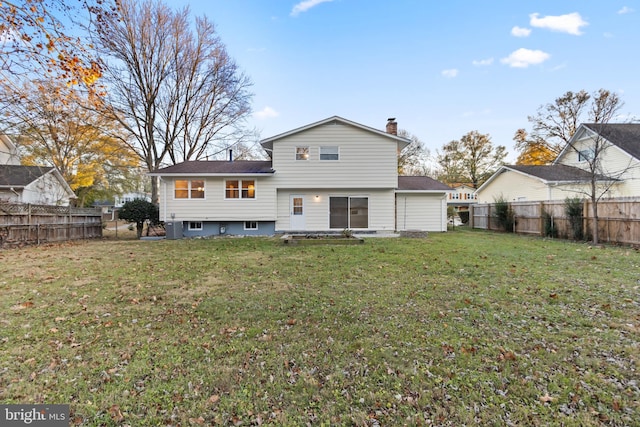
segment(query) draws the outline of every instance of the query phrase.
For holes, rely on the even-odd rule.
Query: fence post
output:
[[[491,204],[490,202],[487,206],[487,230],[491,230]]]
[[[588,203],[590,202],[586,198],[583,202],[583,209],[582,218],[583,216],[582,227],[583,237],[588,237],[589,223]]]
[[[544,214],[543,214],[545,210],[544,207],[544,202],[541,201],[539,204],[539,226],[540,236],[543,237],[545,236],[545,226],[544,222],[545,222]]]

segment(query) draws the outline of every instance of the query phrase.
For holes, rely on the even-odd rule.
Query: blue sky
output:
[[[509,152],[508,163],[516,160],[512,138],[518,128],[530,128],[527,116],[534,115],[540,106],[552,102],[567,91],[609,89],[619,94],[625,104],[621,111],[627,117],[640,117],[640,0],[508,0],[500,1],[450,0],[446,1],[414,0],[377,1],[373,0],[201,0],[188,2],[168,0],[170,6],[182,7],[188,3],[194,16],[207,15],[217,26],[219,35],[233,58],[253,82],[254,102],[251,122],[265,138],[335,115],[383,130],[387,117],[396,117],[399,127],[417,136],[434,153],[446,143],[474,130],[490,135],[494,144],[506,146]]]

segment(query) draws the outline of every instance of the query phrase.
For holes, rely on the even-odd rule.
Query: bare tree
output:
[[[213,25],[206,17],[198,18],[192,27],[189,8],[174,11],[161,2],[150,0],[139,3],[133,0],[120,0],[117,16],[110,16],[98,22],[96,30],[98,45],[105,58],[105,78],[110,89],[105,99],[104,110],[121,122],[127,133],[125,140],[138,155],[149,171],[155,170],[163,165],[212,157],[245,136],[244,120],[250,115],[251,83],[229,56]],[[158,202],[158,187],[155,179],[152,183],[152,202]]]
[[[404,148],[400,153],[398,157],[398,174],[409,176],[411,175],[418,176],[429,176],[433,174],[433,168],[429,166],[430,153],[421,140],[416,136],[401,128],[398,132],[398,136],[408,139],[412,142]]]
[[[471,131],[465,135],[459,140],[452,141],[442,147],[442,152],[438,152],[437,160],[443,170],[450,174],[452,179],[454,179],[458,182],[466,182],[471,183],[474,188],[478,188],[503,162],[507,154],[505,146],[493,146],[489,134],[481,134],[477,131]],[[446,180],[445,182],[453,183],[454,182]]]
[[[568,91],[551,103],[539,107],[535,116],[528,116],[528,120],[532,125],[532,131],[529,135],[524,129],[519,129],[514,138],[516,142],[516,149],[520,152],[523,159],[530,162],[526,164],[549,164],[558,156],[583,122],[601,123],[604,118],[597,115],[598,105],[606,104],[611,97],[618,97],[608,90],[602,89],[590,94],[584,90],[576,92]]]
[[[604,161],[611,144],[606,137],[610,128],[609,123],[622,107],[623,103],[617,95],[608,91],[601,89],[597,94],[589,110],[589,116],[595,122],[585,125],[591,134],[590,142],[585,144],[584,140],[577,140],[571,139],[567,144],[566,149],[571,151],[577,155],[585,166],[580,167],[589,173],[589,182],[587,188],[583,193],[591,202],[592,212],[592,243],[599,244],[599,232],[598,203],[618,181],[622,176],[626,174],[631,166],[631,162],[624,167],[614,170],[607,167]]]

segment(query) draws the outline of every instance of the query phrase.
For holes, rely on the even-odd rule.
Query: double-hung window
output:
[[[204,180],[176,180],[175,182],[174,197],[177,199],[205,199],[205,184]]]
[[[256,195],[256,191],[255,180],[226,180],[225,185],[225,199],[255,199]]]
[[[321,146],[320,149],[320,160],[339,160],[339,147],[337,146]]]

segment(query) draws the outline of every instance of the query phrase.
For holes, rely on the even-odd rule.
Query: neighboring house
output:
[[[149,175],[160,177],[160,219],[178,228],[180,235],[254,234],[267,235],[283,232],[337,232],[347,229],[363,232],[390,233],[401,230],[446,231],[446,195],[450,187],[426,177],[397,177],[397,155],[410,141],[397,135],[397,123],[391,118],[384,132],[335,116],[261,141],[270,158],[266,161],[196,161],[189,161],[155,171]]]
[[[476,192],[479,203],[493,203],[496,199],[503,198],[508,201],[532,201],[563,200],[569,197],[585,198],[590,192],[589,188],[591,175],[587,170],[587,160],[593,151],[595,141],[600,138],[605,147],[600,156],[600,174],[596,177],[601,188],[610,187],[604,195],[605,198],[624,197],[640,197],[640,124],[582,124],[573,136],[568,144],[551,165],[504,165],[482,185]]]
[[[477,198],[475,193],[476,189],[469,185],[465,184],[454,184],[450,185],[453,190],[448,195],[447,204],[456,208],[456,212],[464,211],[468,210],[470,205],[477,203]]]
[[[74,193],[56,168],[50,167],[11,165],[0,165],[0,201],[12,203],[24,203],[48,205],[56,205],[69,206],[70,200],[76,198]]]
[[[151,198],[149,194],[140,192],[131,192],[118,196],[116,196],[114,206],[116,209],[121,208],[124,204],[124,203],[132,201],[138,199],[147,200],[145,201],[151,202]]]
[[[20,160],[18,154],[17,147],[13,143],[8,136],[0,133],[0,165],[20,165]]]
[[[6,135],[0,133],[0,202],[17,203],[24,203],[68,206],[71,199],[77,198],[57,169],[52,167],[30,166],[21,166],[19,158],[17,148]]]

